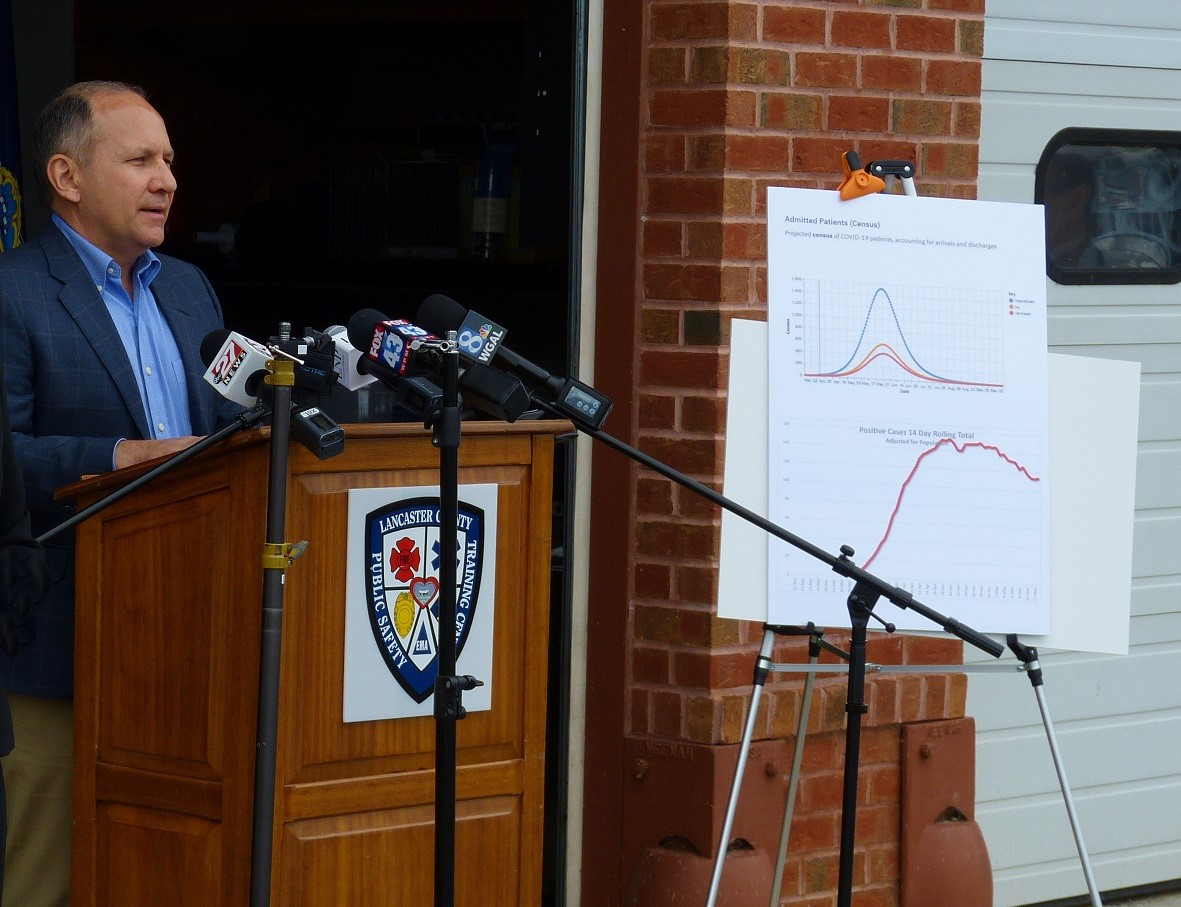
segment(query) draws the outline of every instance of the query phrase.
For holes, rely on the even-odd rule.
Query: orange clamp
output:
[[[859,155],[854,151],[849,151],[842,154],[842,163],[845,176],[839,188],[839,192],[841,200],[849,200],[884,190],[886,184],[882,179],[867,172],[862,167]]]

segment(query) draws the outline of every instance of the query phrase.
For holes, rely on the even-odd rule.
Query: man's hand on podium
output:
[[[183,450],[201,439],[197,435],[171,439],[155,440],[121,440],[115,449],[114,468],[119,469],[162,457],[170,456]]]

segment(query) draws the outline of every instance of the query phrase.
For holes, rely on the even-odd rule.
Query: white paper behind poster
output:
[[[1130,612],[1135,473],[1140,371],[1138,363],[1049,354],[1050,456],[1054,479],[1051,489],[1051,629],[1048,634],[1022,636],[1024,642],[1041,647],[1126,655]],[[765,322],[733,321],[732,330],[724,492],[752,510],[767,481],[767,445],[754,443],[766,419],[750,389],[767,387]],[[753,581],[753,575],[765,576],[766,550],[762,531],[723,510],[718,607],[719,616],[765,622],[768,613],[766,584]],[[898,610],[884,601],[878,608],[884,618],[891,621]],[[813,618],[802,612],[794,622],[805,624]]]
[[[765,516],[767,504],[767,415],[768,396],[767,332],[765,322],[732,319],[730,368],[727,405],[726,448],[724,471],[724,492],[726,496],[760,516]],[[767,618],[767,535],[763,530],[727,510],[723,510],[719,571],[718,614],[723,617],[764,622]]]
[[[1044,637],[1022,637],[1026,644],[1098,653],[1127,654],[1129,644],[1140,363],[1054,354],[1050,356],[1050,398],[1051,461],[1054,479],[1051,488],[1051,632]]]
[[[433,698],[426,684],[437,674],[438,486],[349,490],[348,500],[343,719],[347,722],[433,716]],[[496,582],[497,484],[461,485],[457,607],[457,623],[468,627],[457,660],[457,673],[473,675],[485,685],[464,693],[463,705],[469,712],[491,709]],[[406,687],[425,697],[420,703]]]

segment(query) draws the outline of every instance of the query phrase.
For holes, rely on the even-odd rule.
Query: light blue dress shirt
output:
[[[125,347],[146,413],[152,440],[192,435],[186,377],[178,348],[171,330],[149,288],[161,267],[159,260],[150,249],[135,262],[132,280],[133,295],[129,297],[122,284],[121,268],[111,257],[81,236],[55,213],[51,218],[78,253],[109,312]]]

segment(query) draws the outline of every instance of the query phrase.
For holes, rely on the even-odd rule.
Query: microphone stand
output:
[[[275,356],[267,364],[268,373],[264,381],[272,388],[273,412],[269,456],[266,531],[263,549],[263,596],[259,672],[259,696],[257,708],[257,737],[252,820],[252,844],[250,904],[254,907],[270,905],[276,770],[276,750],[280,700],[279,675],[285,576],[286,568],[306,550],[307,543],[288,544],[284,541],[291,430],[292,391],[295,383],[294,363],[292,359]]]
[[[452,907],[455,895],[455,845],[457,752],[457,721],[467,716],[462,701],[462,692],[483,684],[469,675],[456,676],[456,620],[458,524],[458,452],[461,440],[461,420],[459,394],[459,354],[455,331],[450,331],[438,348],[442,354],[443,403],[432,422],[433,430],[432,444],[439,449],[440,473],[439,545],[439,634],[436,677],[434,689],[435,746],[434,863],[434,907]]]
[[[953,635],[995,657],[1005,654],[1004,646],[961,622],[937,612],[915,599],[912,594],[888,583],[859,567],[851,559],[855,551],[847,545],[841,546],[841,556],[837,557],[624,442],[575,419],[573,423],[578,430],[616,450],[640,464],[690,490],[831,567],[834,572],[853,581],[854,586],[847,599],[852,631],[849,658],[849,675],[846,708],[847,715],[837,907],[851,907],[852,898],[858,770],[862,716],[866,713],[865,682],[867,628],[870,618],[880,620],[888,632],[894,632],[894,625],[881,620],[872,610],[882,596],[901,609],[912,609]],[[570,414],[535,396],[534,401],[539,408],[559,418],[570,419]],[[716,894],[722,862],[720,858],[710,894],[711,905]],[[719,846],[724,849],[729,842],[722,841]]]

